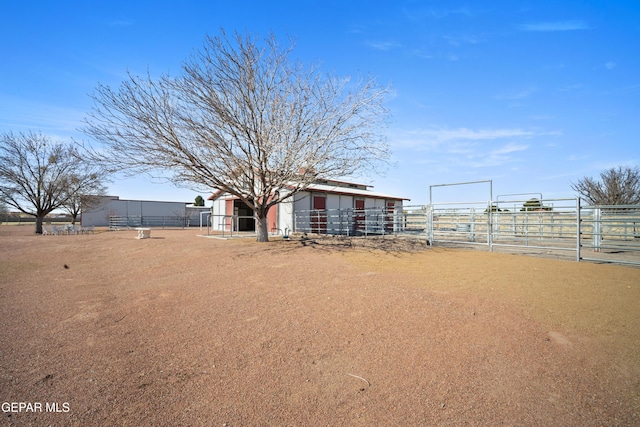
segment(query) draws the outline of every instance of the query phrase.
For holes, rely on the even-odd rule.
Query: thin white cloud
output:
[[[529,116],[529,118],[533,120],[548,120],[556,118],[554,117],[556,116],[545,114],[534,114]]]
[[[610,61],[605,64],[605,68],[608,68],[606,69],[611,70],[616,67],[617,64],[614,62]]]
[[[500,155],[523,151],[527,150],[529,147],[528,145],[520,144],[509,143],[499,148],[492,150],[491,155]]]
[[[421,102],[415,102],[414,105],[416,108],[423,109],[430,109],[433,107],[429,104],[428,104]]]
[[[423,162],[432,161],[439,166],[448,165],[453,165],[457,167],[478,168],[518,163],[527,161],[523,153],[530,149],[530,144],[524,141],[540,137],[556,136],[561,132],[530,130],[515,128],[481,129],[459,128],[454,129],[444,128],[433,128],[431,129],[417,129],[395,133],[391,138],[396,148],[414,151],[411,155],[413,161]],[[424,156],[429,160],[420,159]]]
[[[387,51],[402,47],[402,45],[398,43],[389,41],[367,41],[366,44],[371,48],[376,50]]]
[[[570,85],[557,89],[561,92],[572,92],[578,90],[580,90],[584,88],[584,85],[581,83],[578,83]]]
[[[550,70],[562,70],[568,67],[565,64],[561,63],[556,63],[554,64],[548,64],[543,66],[543,69]]]
[[[390,101],[395,99],[398,98],[398,93],[397,89],[393,88],[391,88],[388,90],[388,94],[386,98],[387,101]]]
[[[519,129],[478,129],[460,128],[454,129],[441,128],[437,129],[419,129],[406,132],[405,135],[409,137],[413,140],[430,141],[438,144],[453,141],[483,141],[507,138],[523,138],[536,136],[536,132]]]
[[[616,88],[611,91],[606,93],[627,94],[634,94],[640,91],[640,84],[634,84],[636,85],[632,85],[621,87]]]
[[[582,162],[588,159],[589,157],[589,155],[582,153],[580,154],[570,154],[567,158],[567,160],[571,162],[575,162],[577,161]]]
[[[460,166],[472,168],[480,168],[495,167],[502,166],[513,161],[509,157],[503,156],[489,156],[471,161],[464,161],[460,163]]]
[[[467,44],[475,45],[481,43],[482,39],[480,37],[473,35],[446,35],[442,38],[450,45],[458,47],[464,45],[469,45]]]
[[[518,100],[527,98],[531,95],[536,92],[537,88],[526,88],[519,91],[508,93],[498,95],[494,98],[502,100]]]
[[[366,28],[364,25],[360,24],[353,24],[351,27],[350,32],[354,34],[362,34]]]
[[[67,107],[34,101],[28,101],[17,99],[3,97],[0,101],[0,105],[6,105],[6,108],[0,107],[0,130],[6,129],[15,131],[36,130],[52,135],[66,136],[75,134],[78,128],[82,126],[86,111]],[[10,102],[3,102],[10,99]]]
[[[429,18],[438,20],[456,16],[467,17],[471,17],[473,14],[471,10],[465,7],[454,9],[435,9],[431,8],[413,9],[403,8],[402,11],[406,18],[412,21],[421,21]]]
[[[464,8],[451,9],[445,10],[441,10],[433,9],[429,10],[429,13],[433,18],[440,19],[446,18],[450,16],[464,16],[469,17],[473,15],[469,9],[462,7]]]
[[[580,20],[569,20],[567,21],[556,21],[532,23],[518,25],[517,28],[522,31],[541,32],[572,31],[577,30],[585,30],[590,29],[589,25]]]
[[[431,59],[435,57],[432,54],[426,53],[422,50],[420,49],[413,49],[412,51],[411,49],[411,54],[414,56],[425,59]]]

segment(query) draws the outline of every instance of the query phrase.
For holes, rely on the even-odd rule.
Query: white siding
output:
[[[213,230],[222,231],[224,228],[224,215],[226,215],[226,201],[224,197],[220,197],[213,201],[212,207],[211,228]]]
[[[328,194],[327,197],[326,209],[328,210],[333,209],[339,209],[340,207],[340,195],[332,194]]]
[[[333,194],[327,194],[327,204],[326,206],[328,211],[326,217],[326,230],[327,234],[339,234],[342,227],[344,227],[341,215],[340,216],[341,211],[339,211],[341,195]]]
[[[302,192],[294,195],[294,212],[303,212],[303,218],[300,218],[300,216],[294,216],[294,229],[298,230],[303,229],[307,229],[310,227],[310,223],[308,219],[308,213],[311,209],[311,198],[309,192]]]
[[[305,210],[311,210],[311,194],[308,192],[299,192],[294,197],[294,208],[296,211]]]
[[[278,209],[277,214],[277,218],[278,228],[284,233],[286,231],[290,232],[293,230],[294,218],[293,220],[294,206],[294,202],[290,199],[277,205]]]
[[[354,205],[353,196],[347,195],[340,195],[340,203],[339,208],[342,209],[349,209],[354,208]]]

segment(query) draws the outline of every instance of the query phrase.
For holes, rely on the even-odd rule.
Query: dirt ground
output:
[[[225,240],[197,237],[198,230],[153,230],[151,239],[137,240],[133,230],[74,236],[35,236],[31,227],[0,226],[0,393],[2,425],[305,426],[415,426],[433,425],[608,426],[640,425],[640,269],[475,251],[395,246],[391,241],[299,240],[258,244],[250,239]]]

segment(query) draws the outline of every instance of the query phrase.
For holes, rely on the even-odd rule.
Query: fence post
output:
[[[487,219],[487,243],[489,247],[489,251],[493,253],[493,226],[492,228],[493,222],[493,215],[492,208],[493,202],[491,199],[488,203],[487,212],[488,212]],[[496,211],[497,209],[497,201],[496,203]]]
[[[576,199],[576,261],[580,263],[581,257],[581,208],[580,199],[578,196]]]
[[[475,242],[475,208],[471,208],[470,219],[470,225],[469,229],[470,235],[470,240],[471,242]]]
[[[433,207],[431,204],[427,206],[426,213],[426,226],[429,246],[433,246]]]
[[[600,252],[601,248],[602,236],[602,232],[601,209],[599,206],[594,209],[593,224],[593,252]]]
[[[365,208],[364,211],[364,233],[365,237],[368,237],[368,224],[369,214]]]
[[[544,230],[544,223],[543,212],[541,211],[539,212],[538,213],[538,240],[543,240]]]

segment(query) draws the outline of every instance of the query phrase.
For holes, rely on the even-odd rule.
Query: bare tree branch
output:
[[[86,121],[85,132],[101,144],[105,150],[99,158],[112,169],[132,174],[157,170],[169,171],[177,183],[218,189],[238,197],[253,209],[258,222],[258,240],[267,241],[266,216],[270,207],[305,189],[319,177],[330,179],[357,175],[364,171],[379,171],[389,158],[389,150],[380,128],[385,122],[388,112],[383,104],[387,89],[380,86],[371,78],[359,81],[322,75],[318,67],[306,67],[290,59],[292,47],[281,48],[273,34],[261,42],[250,36],[236,35],[230,38],[223,30],[219,37],[207,37],[202,49],[183,64],[182,73],[177,77],[163,76],[157,79],[130,75],[117,90],[100,84],[93,95],[94,107]]]
[[[591,177],[586,177],[572,184],[572,189],[592,205],[629,205],[640,204],[640,169],[637,167],[618,167],[603,171],[600,175],[600,181]]]

